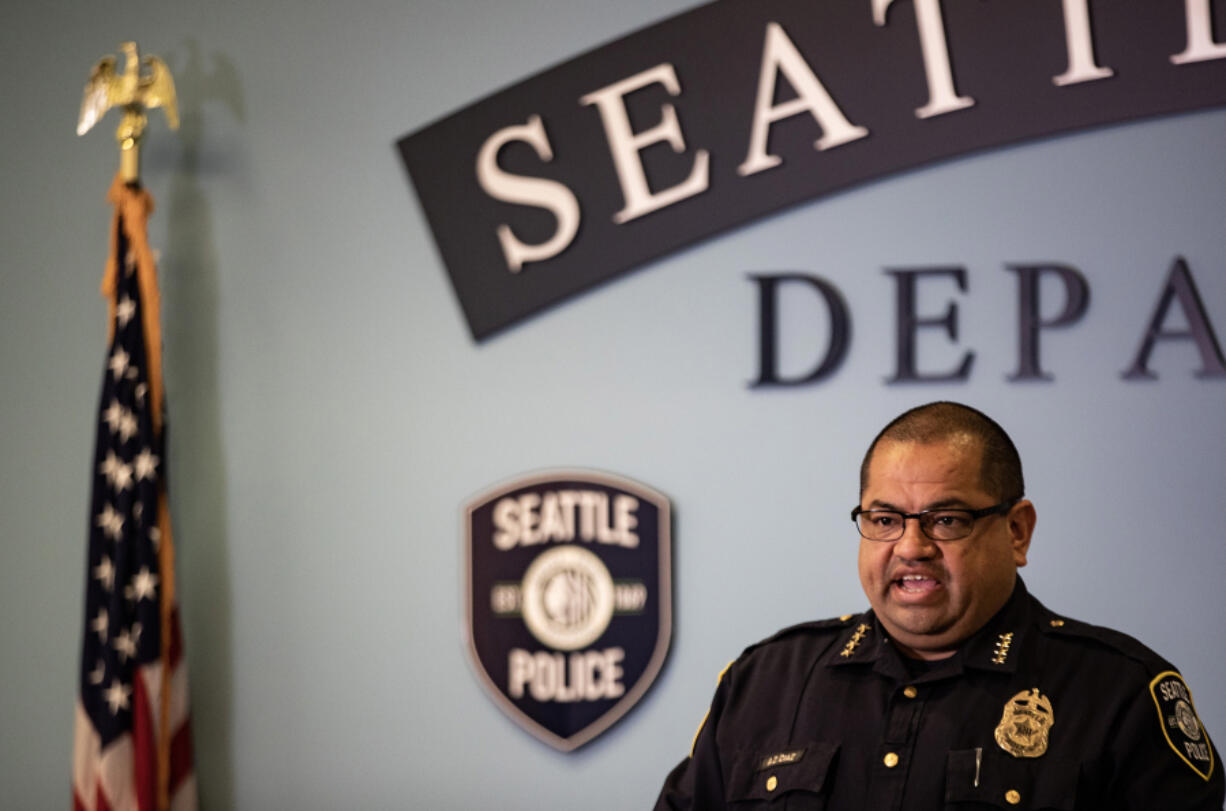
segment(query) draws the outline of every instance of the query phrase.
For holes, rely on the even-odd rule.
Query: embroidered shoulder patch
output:
[[[1174,752],[1204,780],[1209,781],[1214,768],[1213,749],[1209,742],[1208,736],[1195,710],[1191,693],[1180,674],[1173,671],[1166,671],[1156,676],[1150,683],[1150,690],[1156,704],[1163,734]]]

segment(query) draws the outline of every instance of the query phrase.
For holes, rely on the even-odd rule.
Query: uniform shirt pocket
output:
[[[784,797],[791,797],[788,808],[822,809],[832,775],[834,762],[839,748],[837,744],[818,742],[807,742],[775,747],[758,747],[738,753],[730,766],[726,789],[728,803],[745,803],[737,808],[769,807]]]
[[[945,807],[951,811],[971,811],[975,809],[1013,809],[1017,811],[1075,811],[1079,765],[1046,758],[1015,758],[993,747],[987,748],[950,751],[947,759]]]

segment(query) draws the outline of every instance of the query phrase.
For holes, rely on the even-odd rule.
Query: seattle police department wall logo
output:
[[[669,502],[663,495],[639,483],[613,475],[579,470],[560,470],[522,477],[474,498],[465,508],[467,566],[466,623],[470,651],[480,679],[506,714],[534,735],[564,752],[590,741],[618,720],[642,697],[662,667],[671,639],[671,551]]]

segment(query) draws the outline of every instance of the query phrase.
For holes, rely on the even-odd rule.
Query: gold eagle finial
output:
[[[146,56],[141,59],[135,42],[125,42],[120,46],[127,59],[122,74],[116,70],[117,60],[113,55],[105,56],[94,66],[84,91],[77,129],[78,136],[87,133],[111,107],[123,107],[123,115],[117,133],[121,151],[121,172],[126,182],[136,182],[139,177],[139,144],[147,124],[146,110],[162,106],[171,130],[178,128],[179,121],[173,79],[165,63],[156,56]]]

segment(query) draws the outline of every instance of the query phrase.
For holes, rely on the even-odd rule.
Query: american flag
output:
[[[146,239],[146,222],[153,203],[147,192],[116,180],[109,198],[116,208],[112,226],[112,251],[102,289],[109,298],[112,333],[101,389],[88,535],[84,633],[76,713],[73,774],[73,811],[159,811],[196,808],[196,791],[191,747],[187,676],[174,591],[173,551],[165,488],[165,452],[162,427],[160,341],[156,271]]]

